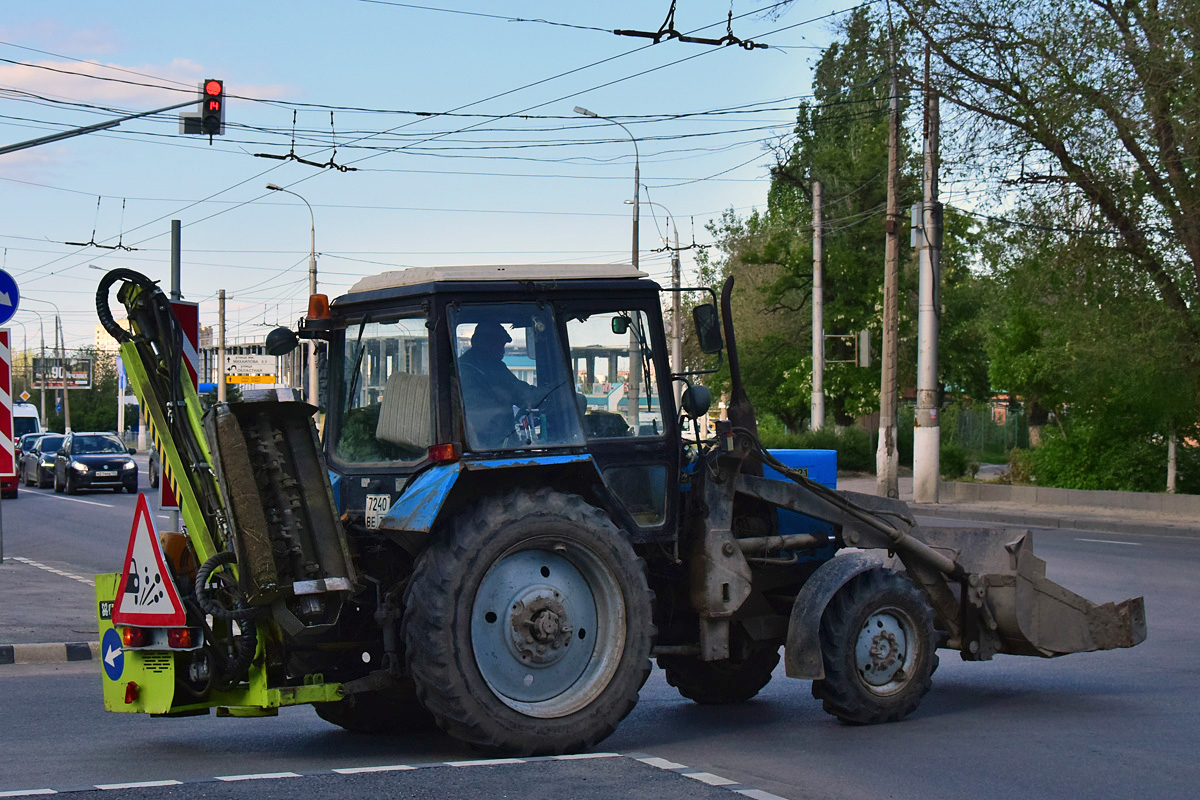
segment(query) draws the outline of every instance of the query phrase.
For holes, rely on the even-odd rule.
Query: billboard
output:
[[[37,389],[63,389],[88,389],[92,388],[93,363],[91,358],[68,357],[64,358],[43,358],[34,357],[32,361],[32,386]]]

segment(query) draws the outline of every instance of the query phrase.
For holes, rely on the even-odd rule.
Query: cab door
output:
[[[677,515],[679,439],[662,323],[657,307],[627,303],[618,305],[574,305],[564,313],[566,337],[576,381],[577,399],[588,449],[598,466],[608,489],[618,502],[626,524],[637,542],[673,538]]]

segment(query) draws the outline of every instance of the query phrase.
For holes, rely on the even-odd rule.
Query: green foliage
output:
[[[950,480],[967,475],[970,470],[971,460],[966,450],[962,447],[951,442],[942,442],[940,446],[939,455],[940,472],[943,479]]]
[[[796,434],[786,434],[774,426],[760,427],[760,439],[765,446],[771,449],[822,449],[838,451],[838,471],[857,472],[874,472],[875,465],[870,434],[855,426],[843,427],[826,427],[817,431],[811,430]]]
[[[1039,485],[1071,489],[1164,492],[1166,483],[1167,443],[1163,437],[1145,435],[1134,422],[1118,415],[1088,414],[1072,414],[1061,430],[1056,426],[1048,428],[1044,444],[1029,453],[1034,481]],[[1196,448],[1180,447],[1179,491],[1192,493],[1200,491],[1200,478]]]

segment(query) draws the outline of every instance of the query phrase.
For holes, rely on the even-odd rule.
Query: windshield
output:
[[[94,436],[86,435],[76,437],[73,442],[71,452],[76,455],[95,454],[123,454],[127,452],[125,447],[117,439],[107,436]]]
[[[43,453],[55,453],[61,448],[64,436],[45,436],[38,440],[37,449]]]
[[[343,346],[341,410],[329,434],[333,436],[335,457],[344,462],[361,463],[423,460],[433,442],[432,407],[429,361],[429,335],[425,316],[393,315],[369,318],[348,328]]]
[[[13,416],[13,433],[14,437],[19,437],[26,434],[38,432],[38,421],[36,417],[26,416]]]
[[[469,447],[475,450],[518,449],[557,446],[579,446],[585,443],[580,421],[580,399],[567,360],[554,312],[550,307],[529,303],[467,305],[450,309],[451,329]]]

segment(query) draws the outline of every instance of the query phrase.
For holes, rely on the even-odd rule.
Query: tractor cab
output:
[[[363,279],[329,306],[328,315],[308,318],[299,335],[327,341],[329,359],[324,445],[340,512],[370,528],[427,532],[433,516],[426,491],[446,500],[452,492],[475,495],[531,480],[528,469],[541,469],[555,488],[594,498],[639,542],[673,537],[677,514],[680,432],[657,284],[630,267],[605,265],[408,269]]]

